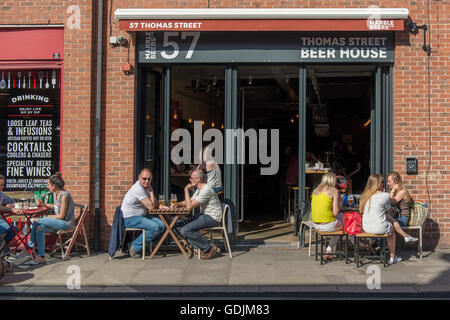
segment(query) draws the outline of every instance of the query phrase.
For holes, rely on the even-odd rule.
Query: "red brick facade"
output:
[[[100,214],[101,218],[101,249],[107,247],[114,211],[133,182],[135,171],[135,146],[134,142],[136,93],[135,74],[126,75],[121,70],[122,63],[129,61],[135,67],[135,42],[131,40],[130,53],[126,47],[111,48],[108,44],[109,35],[126,34],[119,30],[119,21],[114,19],[114,11],[118,8],[229,8],[243,7],[252,8],[344,8],[348,7],[363,8],[374,5],[384,8],[407,8],[413,21],[419,24],[427,24],[429,31],[427,37],[432,49],[430,58],[422,49],[423,41],[423,30],[416,35],[403,32],[396,34],[394,76],[394,169],[400,172],[415,199],[431,203],[429,222],[425,229],[425,242],[432,240],[439,243],[440,247],[450,247],[450,112],[450,92],[448,88],[449,77],[448,73],[450,50],[450,10],[448,1],[222,1],[137,1],[115,0],[111,9],[111,1],[104,1],[103,18],[102,115],[102,157]],[[95,106],[97,43],[97,1],[79,0],[29,1],[0,1],[0,25],[64,24],[64,78],[62,140],[62,172],[68,188],[78,202],[89,202],[91,208],[95,207],[94,198],[95,164]],[[418,157],[419,175],[405,175],[405,156]],[[75,11],[67,10],[71,6],[78,6],[80,10],[80,28],[68,28]],[[94,210],[91,210],[89,227],[91,240],[94,233]]]

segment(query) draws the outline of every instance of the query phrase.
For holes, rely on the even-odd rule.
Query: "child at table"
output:
[[[74,207],[74,203],[70,193],[64,190],[65,183],[59,172],[49,177],[48,182],[48,188],[53,194],[54,204],[42,203],[42,201],[38,200],[37,201],[38,206],[49,208],[55,210],[55,215],[51,217],[35,218],[33,224],[28,245],[30,248],[34,248],[35,244],[37,244],[38,254],[34,260],[29,263],[34,265],[46,262],[45,257],[45,232],[53,232],[59,230],[67,230],[73,228],[75,222]]]

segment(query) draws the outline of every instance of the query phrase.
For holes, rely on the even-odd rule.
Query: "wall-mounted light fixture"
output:
[[[419,26],[414,22],[410,22],[408,25],[410,33],[416,35],[419,31],[417,30],[421,29],[424,30],[424,40],[422,48],[427,54],[429,57],[431,54],[431,45],[426,43],[426,39],[427,25],[425,24]]]
[[[250,75],[248,77],[248,84],[251,85],[253,81],[253,77],[254,76]]]

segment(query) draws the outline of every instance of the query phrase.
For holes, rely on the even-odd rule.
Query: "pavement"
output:
[[[364,299],[390,298],[411,299],[450,299],[450,250],[446,249],[424,252],[423,259],[419,259],[414,250],[401,250],[397,253],[404,259],[402,262],[385,267],[377,261],[363,260],[363,266],[357,268],[355,263],[346,264],[344,260],[334,260],[323,265],[312,256],[308,258],[308,248],[298,249],[296,245],[271,243],[262,245],[237,245],[233,247],[233,259],[224,252],[210,260],[200,260],[196,257],[187,260],[177,249],[158,252],[153,259],[134,259],[120,252],[111,260],[106,252],[97,252],[88,257],[84,254],[72,253],[70,258],[65,261],[55,258],[49,258],[46,264],[35,266],[27,265],[28,258],[14,260],[14,268],[0,280],[0,299],[36,299],[54,297],[62,299],[227,299],[343,299],[351,298]]]

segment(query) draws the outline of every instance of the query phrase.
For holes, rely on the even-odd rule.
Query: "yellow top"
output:
[[[337,219],[333,215],[332,209],[333,207],[333,199],[328,196],[324,191],[318,195],[312,195],[311,206],[311,211],[312,221],[316,223],[329,223],[334,221]]]

